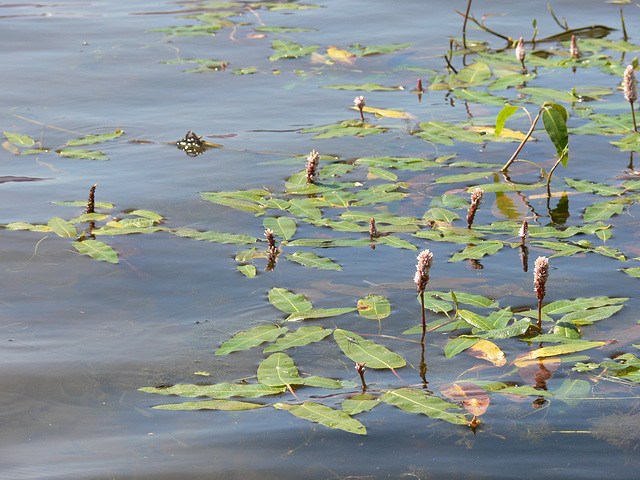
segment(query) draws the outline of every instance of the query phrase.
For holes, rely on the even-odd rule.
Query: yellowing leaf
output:
[[[472,346],[467,349],[468,353],[478,358],[486,360],[499,367],[504,365],[506,362],[505,354],[491,341],[481,339]]]
[[[406,119],[415,118],[414,116],[405,112],[394,110],[383,109],[365,106],[362,111],[369,113],[373,113],[384,117],[397,118],[401,118]],[[358,110],[358,108],[354,106],[355,107],[349,107],[354,110]]]
[[[459,383],[453,383],[453,384],[441,387],[441,392],[451,400],[457,403],[462,402],[463,407],[470,413],[476,417],[485,413],[490,403],[490,397],[483,389],[473,384]]]
[[[339,49],[331,45],[327,50],[328,56],[333,60],[339,63],[351,65],[355,62],[356,57],[357,56],[353,54],[344,50]]]
[[[579,342],[540,348],[532,351],[522,356],[518,357],[514,363],[519,367],[527,364],[527,361],[537,358],[548,357],[572,353],[602,346],[610,342],[598,341],[586,341],[582,342]]]
[[[525,134],[523,132],[512,130],[507,128],[503,128],[499,136],[501,137],[517,139],[518,140],[522,140],[525,138]],[[472,126],[467,128],[467,130],[471,130],[481,134],[495,134],[495,128],[490,126]],[[531,141],[535,140],[532,136],[526,141]]]

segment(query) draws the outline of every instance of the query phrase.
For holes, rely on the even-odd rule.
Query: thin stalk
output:
[[[512,156],[501,169],[501,173],[507,171],[508,169],[515,160],[527,141],[531,136],[540,117],[544,108],[543,106],[539,111],[532,124],[528,132]]]
[[[622,23],[623,37],[624,41],[628,41],[628,37],[625,22],[623,14],[623,10],[621,6],[620,10],[621,22]]]
[[[547,186],[547,190],[549,190],[549,186],[553,173],[558,166],[562,163],[562,161],[565,157],[566,153],[562,153],[564,154],[559,158],[558,159],[555,164],[549,172],[548,175],[546,186]]]
[[[424,297],[424,291],[420,293],[421,306],[422,314],[422,319],[423,335],[423,339],[426,332],[426,320],[425,316]]]
[[[635,112],[633,102],[630,102],[633,119],[634,126],[634,130],[637,134],[638,129],[637,128],[637,126]]]
[[[480,28],[488,33],[489,33],[503,39],[512,44],[513,40],[513,39],[507,36],[498,33],[490,29],[480,22],[476,20],[472,15],[471,17],[467,17],[473,22]]]
[[[542,330],[542,321],[541,317],[542,303],[542,299],[539,299],[538,302],[538,315],[537,326],[540,331]]]
[[[466,27],[471,4],[472,0],[469,0],[464,18],[462,33],[463,33],[463,46],[465,49],[467,48],[466,43]]]

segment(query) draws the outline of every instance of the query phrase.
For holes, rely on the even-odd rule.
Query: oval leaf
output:
[[[75,249],[82,254],[87,255],[95,259],[112,263],[118,263],[118,259],[117,254],[110,246],[103,242],[95,240],[87,240],[72,242]]]
[[[274,234],[286,240],[288,240],[295,234],[297,226],[296,222],[292,219],[288,217],[269,217],[264,219],[263,224],[265,229],[269,229],[273,230]]]
[[[289,333],[282,338],[278,339],[274,344],[264,349],[264,353],[279,352],[291,348],[305,345],[319,341],[323,339],[332,333],[332,329],[327,329],[315,326],[306,326],[300,328],[294,332]]]
[[[295,294],[283,288],[275,287],[269,291],[268,297],[271,304],[280,310],[289,313],[297,313],[310,310],[312,309],[312,304],[301,294]]]
[[[334,332],[334,338],[341,350],[352,360],[357,363],[364,362],[368,368],[374,368],[378,369],[385,368],[393,369],[405,366],[406,362],[402,356],[396,353],[390,351],[385,347],[370,340],[366,340],[354,333],[337,328]]]
[[[298,385],[304,384],[304,380],[300,377],[292,359],[288,355],[281,353],[274,353],[262,362],[258,367],[257,376],[259,383],[274,387],[288,386],[297,384]]]
[[[331,428],[343,430],[347,432],[362,435],[366,435],[366,428],[359,421],[352,418],[343,411],[339,410],[334,410],[327,406],[311,402],[306,402],[301,405],[293,405],[281,403],[277,403],[273,405],[274,408],[288,411],[296,416]]]
[[[463,414],[447,412],[448,409],[461,409],[457,405],[449,403],[422,390],[407,388],[393,390],[386,393],[380,399],[403,410],[412,413],[421,413],[430,417],[444,420],[452,424],[465,425],[469,422]]]
[[[363,299],[358,300],[357,305],[358,310],[361,316],[363,316],[367,318],[379,320],[387,317],[390,313],[390,303],[387,297],[371,294]]]
[[[69,238],[77,236],[77,232],[75,226],[69,222],[58,217],[55,217],[49,220],[48,225],[49,229],[54,232],[60,236]]]

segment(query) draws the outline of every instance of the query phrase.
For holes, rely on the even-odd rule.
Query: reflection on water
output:
[[[238,246],[195,241],[164,233],[113,236],[107,241],[119,254],[118,266],[77,255],[70,239],[47,233],[0,230],[0,341],[0,440],[0,477],[13,479],[208,478],[511,478],[516,477],[575,478],[630,477],[637,468],[637,400],[605,400],[579,403],[545,398],[532,407],[534,397],[494,398],[477,433],[381,405],[360,418],[370,433],[362,437],[320,427],[271,408],[245,412],[175,412],[150,409],[167,400],[137,391],[140,386],[249,380],[264,357],[260,350],[216,358],[212,353],[235,332],[285,318],[265,298],[272,286],[288,287],[323,308],[350,306],[370,293],[392,296],[392,315],[379,324],[352,314],[330,319],[339,328],[395,336],[415,325],[414,252],[387,248],[332,249],[330,258],[344,266],[340,275],[307,269],[283,259],[269,266],[267,257],[256,260],[258,275],[250,281],[234,269]],[[426,90],[420,100],[412,93],[417,77],[443,71],[450,36],[459,35],[461,5],[375,2],[326,0],[317,9],[273,11],[239,7],[230,25],[202,36],[168,36],[148,31],[195,25],[190,16],[217,12],[176,3],[130,2],[0,5],[0,37],[3,41],[2,130],[29,135],[50,153],[18,156],[8,143],[0,152],[1,224],[22,221],[38,224],[82,214],[82,208],[50,203],[84,199],[91,185],[98,184],[95,200],[115,203],[115,218],[138,208],[161,213],[165,227],[241,233],[263,239],[262,219],[202,200],[198,192],[255,189],[282,192],[284,180],[304,166],[304,156],[314,148],[345,161],[371,155],[440,156],[442,147],[410,137],[414,119],[379,119],[390,134],[314,141],[300,130],[359,118],[351,109],[354,92],[321,88],[331,84],[376,83],[405,87],[399,91],[366,93],[368,104],[413,112],[421,121],[495,117],[495,109]],[[455,264],[436,261],[430,287],[441,290],[458,289],[488,296],[514,308],[531,306],[532,297],[526,250],[505,251],[493,259]],[[594,275],[604,260],[588,256],[580,263],[561,257],[553,260],[551,301],[590,295],[635,296],[635,283],[620,284],[612,267]],[[416,344],[390,343],[411,365],[399,372],[406,382],[435,390],[478,363],[470,357],[443,358],[444,337],[433,336],[422,351]],[[272,39],[338,46],[414,42],[399,54],[364,57],[353,67],[318,64],[309,59],[268,61]],[[557,225],[569,225],[587,206],[584,199],[566,194],[548,200],[523,196],[480,212],[479,224],[528,214]],[[637,176],[628,154],[601,145],[574,145],[566,176],[601,181],[621,175]],[[359,382],[357,371],[327,342],[290,352],[303,373]],[[537,16],[542,37],[558,30],[540,4],[491,3],[493,26],[517,39]],[[460,189],[434,185],[431,172],[403,172],[409,195],[392,213],[422,217],[428,198],[446,193],[466,196]],[[601,2],[559,2],[553,8],[575,25],[601,23],[618,27],[619,7]],[[119,140],[96,145],[109,161],[75,160],[54,154],[70,140],[119,128],[126,132]],[[626,353],[638,337],[633,316],[638,301],[633,297],[615,321],[598,328],[603,337],[620,339]],[[543,363],[532,368],[529,379],[508,370],[501,379],[554,392],[562,383],[557,367]],[[490,153],[462,144],[455,146],[459,158],[490,162],[511,155],[511,145],[495,146]],[[617,246],[637,255],[635,227],[613,217]],[[216,59],[229,63],[223,71],[185,72],[192,64],[164,63],[176,59]],[[367,389],[376,392],[398,383],[390,372],[366,370]],[[582,68],[570,82],[599,85],[603,77]],[[255,26],[301,27],[306,32],[258,33]],[[622,396],[620,386],[594,382],[602,396]],[[504,348],[511,359],[524,347],[515,341]],[[302,238],[319,235],[310,225],[298,225]],[[638,20],[628,15],[627,30],[637,32]],[[523,169],[523,176],[535,182],[538,171]],[[472,35],[493,43],[497,40],[474,30]],[[359,182],[365,170],[344,177]],[[541,249],[528,246],[530,257]]]

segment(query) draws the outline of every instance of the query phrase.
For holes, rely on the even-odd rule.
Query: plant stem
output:
[[[548,175],[546,186],[547,186],[547,190],[549,190],[549,186],[552,175],[555,170],[559,165],[565,157],[566,153],[562,153],[564,154],[560,157],[559,157],[555,164],[549,172]]]
[[[423,290],[420,294],[421,305],[422,317],[423,337],[423,339],[426,332],[426,321],[425,316],[424,297],[424,292]]]
[[[634,107],[633,102],[630,102],[631,106],[632,116],[633,116],[634,130],[637,134],[637,128],[636,119]]]
[[[543,111],[544,105],[539,111],[532,124],[528,132],[512,156],[502,168],[501,172],[507,171],[508,169],[515,160],[527,141],[531,136],[540,117]]]
[[[623,10],[621,6],[620,11],[621,19],[623,34],[623,40],[626,41],[628,40],[627,30],[626,29],[625,22],[623,14]]]
[[[467,48],[466,43],[466,27],[471,4],[472,0],[469,0],[468,3],[463,24],[463,30],[462,28],[463,38],[463,46],[465,49]]]
[[[540,331],[542,331],[541,322],[542,322],[541,315],[542,303],[542,299],[539,299],[538,302],[538,317],[537,326]]]

